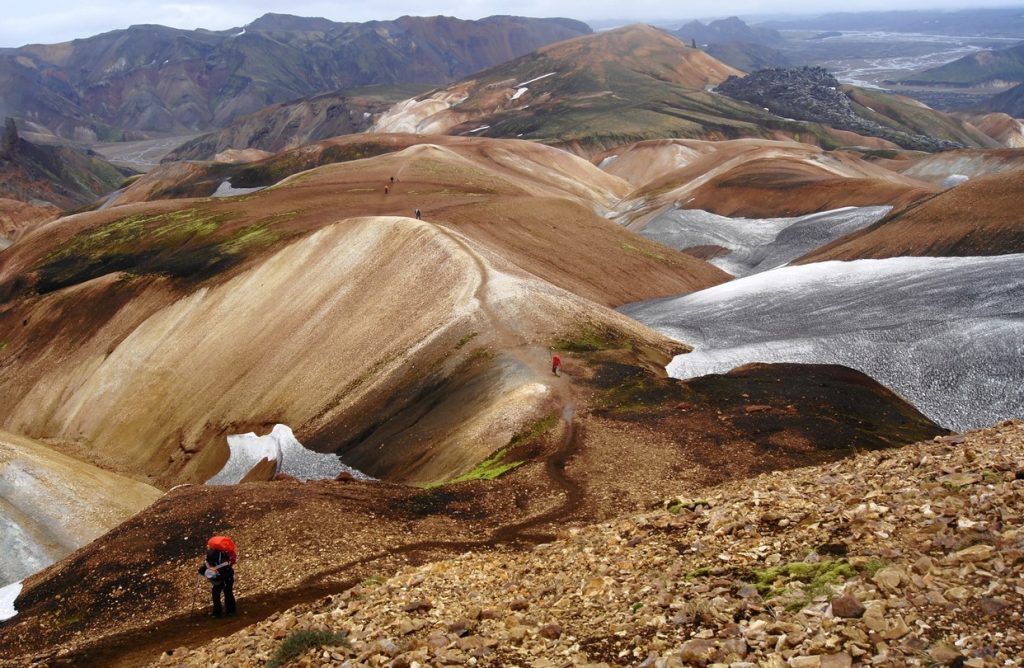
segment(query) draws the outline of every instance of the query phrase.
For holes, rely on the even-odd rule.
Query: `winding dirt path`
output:
[[[545,459],[545,471],[554,486],[564,497],[562,502],[542,512],[496,528],[485,538],[472,541],[431,540],[414,542],[364,556],[310,575],[296,586],[264,594],[240,597],[239,616],[211,621],[205,614],[208,592],[204,585],[198,612],[178,615],[162,621],[157,629],[131,631],[104,639],[94,647],[77,653],[70,665],[101,665],[115,667],[145,666],[161,653],[182,646],[197,646],[216,638],[229,635],[285,609],[345,590],[365,578],[366,571],[379,572],[372,566],[392,562],[421,563],[473,550],[501,545],[531,545],[555,539],[552,531],[532,531],[571,517],[582,507],[585,495],[583,486],[567,474],[566,467],[583,442],[583,427],[575,422],[575,397],[569,378],[551,374],[546,349],[525,345],[496,313],[489,297],[491,276],[487,263],[458,233],[440,224],[427,223],[458,246],[473,262],[479,274],[479,281],[474,294],[494,333],[497,345],[533,374],[536,380],[551,388],[561,404],[562,433],[557,448]]]

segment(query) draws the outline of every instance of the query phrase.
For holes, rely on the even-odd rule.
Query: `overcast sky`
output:
[[[616,19],[647,20],[803,11],[807,13],[864,9],[949,8],[995,4],[1014,5],[1010,2],[979,3],[973,0],[682,0],[633,0],[625,3],[620,0],[436,0],[429,1],[395,0],[374,2],[345,0],[197,0],[4,0],[0,25],[0,46],[58,42],[143,23],[153,23],[188,29],[198,28],[223,29],[242,25],[269,11],[307,16],[320,16],[339,21],[360,21],[395,18],[404,14],[417,15],[443,14],[465,18],[479,18],[494,14],[511,14],[529,16],[563,16],[581,19]]]

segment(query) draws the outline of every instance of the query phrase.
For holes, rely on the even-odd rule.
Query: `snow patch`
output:
[[[695,346],[694,352],[676,357],[667,368],[670,376],[683,379],[724,372],[750,362],[779,363],[840,364],[859,370],[901,395],[936,422],[958,431],[986,426],[1011,417],[1019,417],[1024,409],[1024,273],[1024,254],[1000,256],[944,258],[910,257],[844,262],[834,261],[781,268],[742,278],[688,295],[624,306],[620,311],[668,335]]]
[[[551,72],[546,74],[545,74],[526,81],[520,83],[516,85],[517,88],[521,88],[527,85],[554,75],[558,72]]]
[[[263,187],[245,188],[236,188],[231,185],[230,180],[225,180],[220,184],[215,192],[210,196],[217,198],[239,196],[259,191],[265,188]]]
[[[725,217],[698,209],[673,209],[657,216],[640,233],[645,237],[679,250],[697,246],[713,245],[728,249],[728,253],[709,261],[734,276],[744,276],[782,266],[809,252],[826,244],[835,239],[873,224],[890,212],[890,206],[846,207],[799,217],[755,219]]]
[[[967,175],[961,174],[952,174],[942,181],[942,187],[947,188],[951,188],[966,182],[971,178]]]
[[[10,619],[17,615],[17,611],[14,604],[16,599],[20,594],[22,589],[22,582],[16,582],[0,588],[0,621],[5,621]]]
[[[337,455],[314,452],[306,448],[295,437],[288,425],[276,424],[270,434],[258,437],[254,432],[227,436],[230,453],[228,461],[218,473],[208,480],[206,484],[221,485],[239,483],[251,469],[264,459],[277,463],[275,473],[282,473],[302,480],[333,479],[340,473],[346,472],[358,479],[371,481],[371,477],[342,463]]]
[[[469,131],[469,133],[476,133],[490,128],[492,126],[488,125],[484,125]]]
[[[510,99],[514,101],[518,99],[529,90],[527,87],[519,87]]]
[[[598,165],[598,169],[604,169],[610,165],[616,160],[618,159],[619,155],[614,155],[604,158]]]

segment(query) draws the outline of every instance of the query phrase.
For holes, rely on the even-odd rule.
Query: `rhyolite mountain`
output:
[[[362,132],[369,128],[379,115],[399,101],[426,90],[427,86],[412,84],[399,85],[379,85],[326,93],[273,105],[237,119],[222,129],[196,137],[170,152],[162,162],[224,158],[223,151],[255,149],[274,153],[332,137]]]
[[[786,41],[778,31],[766,28],[752,27],[737,17],[711,21],[706,24],[696,20],[687,23],[672,33],[686,44],[694,45],[705,50],[718,60],[743,71],[751,71],[767,67],[787,67],[793,64],[789,57],[778,49]]]
[[[989,111],[1005,113],[1016,118],[1024,117],[1024,84],[1019,84],[1011,88],[996,95],[989,99],[985,106]]]
[[[672,33],[688,44],[694,40],[698,46],[739,42],[769,45],[778,45],[784,41],[782,35],[774,29],[757,27],[752,27],[737,17],[731,17],[724,19],[711,21],[706,24],[696,20],[685,24]]]
[[[997,146],[997,142],[961,121],[916,102],[885,93],[840,86],[826,71],[808,78],[803,70],[778,70],[776,78],[794,81],[830,98],[839,96],[849,108],[837,115],[826,102],[814,106],[813,114],[762,101],[762,83],[770,83],[770,98],[812,99],[801,90],[793,91],[757,76],[752,78],[662,30],[638,24],[553,44],[430,93],[396,104],[373,125],[371,132],[439,133],[528,139],[548,143],[588,156],[637,141],[662,138],[727,139],[746,137],[787,138],[828,148],[859,146],[895,148],[897,139],[914,137],[914,147],[929,150],[963,146]],[[722,83],[731,77],[735,83],[724,95]],[[757,95],[747,97],[736,90],[752,88]]]
[[[20,136],[14,119],[7,117],[0,139],[0,198],[25,202],[46,202],[61,208],[71,208],[92,202],[98,197],[114,189],[134,172],[113,165],[94,152],[63,145],[41,145],[30,142]]]
[[[1024,42],[1008,48],[979,51],[950,62],[901,78],[900,83],[914,85],[934,85],[961,88],[982,87],[1000,88],[1024,82]]]
[[[500,16],[471,21],[447,17],[411,17],[364,23],[337,23],[324,19],[268,14],[242,28],[220,31],[175,29],[157,25],[140,25],[70,42],[0,50],[0,112],[28,122],[27,127],[83,141],[125,139],[144,133],[168,133],[212,129],[275,103],[350,87],[398,83],[444,84],[531,51],[543,45],[591,32],[587,24],[567,19],[541,19]]]

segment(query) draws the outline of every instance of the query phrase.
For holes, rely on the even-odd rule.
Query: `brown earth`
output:
[[[509,444],[507,460],[527,462],[498,480],[458,483],[427,490],[381,482],[270,482],[216,488],[180,487],[128,522],[28,581],[17,603],[20,615],[0,629],[5,659],[16,665],[34,656],[49,665],[141,666],[167,649],[198,644],[229,633],[297,603],[310,602],[364,580],[375,581],[402,567],[473,551],[514,551],[563,535],[568,527],[607,518],[683,490],[695,492],[710,484],[749,477],[763,471],[837,459],[859,449],[887,447],[942,433],[910,406],[863,375],[845,368],[792,365],[754,366],[729,374],[680,382],[658,375],[666,358],[608,340],[599,351],[563,353],[565,369],[548,418]],[[239,617],[215,622],[204,619],[205,589],[193,571],[208,534],[227,531],[238,541],[242,558],[238,571]],[[193,596],[201,597],[193,613]]]
[[[294,176],[274,188],[240,198],[135,204],[62,219],[35,232],[10,249],[0,270],[2,362],[0,422],[15,432],[48,439],[88,461],[165,486],[205,480],[226,461],[225,435],[289,424],[302,442],[318,450],[344,453],[348,461],[375,475],[415,482],[443,480],[474,468],[540,414],[554,388],[543,372],[553,340],[586,338],[602,332],[662,351],[680,346],[605,307],[697,289],[724,281],[728,275],[699,260],[638,238],[593,212],[594,203],[612,203],[620,181],[578,158],[550,148],[516,141],[464,141],[450,147],[418,145],[401,152],[328,166]],[[421,207],[425,221],[392,217]]]
[[[801,258],[799,263],[905,256],[962,256],[995,255],[1024,252],[1024,224],[1019,213],[1019,206],[1024,194],[1024,173],[1017,171],[974,178],[906,210],[889,216],[869,227],[837,240]]]
[[[1015,665],[1024,650],[1024,633],[1016,622],[1024,612],[1020,516],[1024,513],[1024,423],[1008,421],[991,428],[914,444],[896,451],[870,452],[836,463],[779,472],[675,496],[604,523],[573,530],[556,542],[513,553],[481,552],[404,569],[391,578],[370,580],[341,593],[287,611],[197,649],[177,648],[154,662],[154,666],[256,668],[284,650],[284,639],[319,630],[330,638],[321,645],[294,653],[288,665],[350,665],[611,666],[889,666],[938,665],[989,668]]]
[[[973,117],[971,120],[976,127],[990,137],[1008,148],[1024,148],[1024,125],[1021,121],[1003,113],[991,113]]]
[[[17,240],[22,234],[35,227],[55,219],[60,214],[60,209],[54,205],[44,202],[29,203],[11,199],[0,198],[0,250]]]
[[[902,170],[905,175],[920,180],[944,187],[950,187],[946,182],[951,176],[960,175],[971,178],[1014,171],[1024,168],[1024,149],[992,149],[988,150],[964,149],[926,156],[911,163]]]
[[[618,220],[631,229],[641,229],[653,218],[673,207],[704,209],[720,215],[754,217],[798,216],[841,207],[888,204],[903,207],[936,191],[934,187],[864,159],[858,154],[847,151],[825,151],[814,146],[794,142],[743,139],[723,142],[709,142],[690,140],[665,140],[638,143],[619,151],[611,151],[597,158],[607,171],[638,186],[617,205]]]

